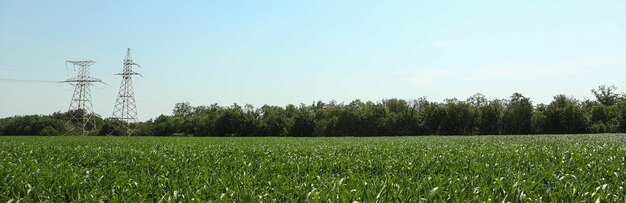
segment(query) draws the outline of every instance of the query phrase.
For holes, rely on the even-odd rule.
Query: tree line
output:
[[[135,135],[167,136],[388,136],[411,135],[478,135],[543,134],[612,133],[626,133],[626,95],[616,93],[617,87],[603,85],[591,91],[596,99],[582,101],[561,94],[555,96],[549,104],[533,104],[529,98],[517,93],[506,99],[497,99],[489,100],[483,95],[478,93],[465,100],[447,99],[442,102],[433,102],[423,98],[411,100],[395,99],[388,99],[377,102],[355,100],[349,103],[325,102],[319,101],[309,105],[288,105],[284,107],[267,105],[256,108],[251,105],[241,105],[221,106],[215,104],[207,106],[191,106],[187,101],[176,104],[171,115],[162,115],[144,122],[132,124],[136,128]],[[64,125],[72,112],[58,113],[50,115],[39,115],[17,116],[0,119],[0,135],[58,135],[69,134]],[[96,119],[96,128],[91,135],[124,135],[114,125],[119,125],[119,121],[94,115]]]

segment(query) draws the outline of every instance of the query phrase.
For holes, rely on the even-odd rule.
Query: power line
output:
[[[20,49],[10,48],[4,47],[0,47],[0,49],[8,50],[9,51],[14,52],[18,52],[34,54],[49,56],[53,57],[62,58],[71,58],[67,56],[63,56],[56,54],[52,53],[48,53],[37,51],[28,50]]]
[[[16,83],[60,83],[64,81],[60,81],[44,80],[34,80],[18,79],[14,79],[0,78],[0,82],[4,82],[9,83],[11,82]]]
[[[59,70],[53,69],[55,70],[43,68],[39,68],[24,66],[20,66],[4,64],[0,64],[1,67],[0,68],[1,70],[14,71],[36,72],[43,72],[54,73],[67,72],[65,71]]]

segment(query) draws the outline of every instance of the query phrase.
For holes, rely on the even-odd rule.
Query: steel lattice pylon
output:
[[[95,63],[95,61],[66,61],[66,64],[69,63],[73,64],[74,68],[79,73],[76,77],[68,79],[62,82],[68,83],[75,86],[75,88],[69,108],[69,119],[66,123],[66,127],[68,128],[68,132],[75,133],[76,127],[80,126],[82,129],[81,135],[86,135],[96,128],[95,120],[93,110],[90,86],[96,82],[103,82],[99,79],[90,77],[89,67]]]
[[[120,130],[126,133],[130,136],[133,132],[134,128],[129,125],[132,123],[136,123],[138,120],[138,115],[136,107],[132,82],[132,75],[141,75],[133,71],[132,68],[134,65],[141,67],[136,63],[134,63],[131,57],[130,48],[129,48],[123,63],[123,72],[116,75],[121,75],[123,79],[122,80],[119,91],[112,117],[122,122],[122,124],[116,127]]]

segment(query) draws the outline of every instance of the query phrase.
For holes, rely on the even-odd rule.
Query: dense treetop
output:
[[[135,135],[146,135],[165,136],[174,135],[197,136],[384,136],[407,135],[485,135],[508,134],[542,134],[605,133],[626,132],[626,95],[616,93],[617,88],[613,86],[602,86],[592,90],[596,100],[581,101],[564,95],[555,95],[551,103],[533,105],[530,99],[519,93],[515,93],[507,99],[488,100],[484,95],[478,93],[465,100],[447,99],[442,102],[433,102],[423,98],[411,100],[395,99],[387,99],[377,102],[355,100],[349,103],[325,102],[319,101],[309,105],[288,105],[284,107],[266,105],[256,108],[251,105],[241,105],[221,106],[215,104],[208,106],[192,106],[187,102],[182,102],[175,105],[172,115],[162,115],[148,121],[135,124],[137,128]],[[56,135],[69,134],[63,125],[72,111],[44,116],[40,115],[18,116],[0,119],[0,135]],[[120,122],[109,118],[105,119],[97,116],[95,135],[122,135],[112,126]]]

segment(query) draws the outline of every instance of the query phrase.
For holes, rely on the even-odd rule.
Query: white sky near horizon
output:
[[[580,99],[594,99],[590,90],[602,85],[616,85],[620,93],[626,90],[626,0],[582,1],[578,0],[538,1],[467,0],[453,1],[252,1],[187,1],[181,2],[159,1],[56,1],[0,0],[0,118],[16,115],[45,114],[67,110],[74,88],[67,84],[6,81],[25,80],[60,81],[74,76],[75,72],[65,67],[65,60],[93,60],[97,62],[92,68],[92,76],[107,82],[92,87],[94,111],[104,117],[111,116],[121,78],[113,74],[121,72],[126,48],[131,48],[134,61],[143,66],[134,70],[144,75],[133,79],[140,120],[146,120],[162,114],[170,114],[176,102],[188,101],[193,106],[217,104],[228,106],[234,103],[258,106],[295,104],[334,100],[347,103],[355,99],[378,101],[391,98],[414,99],[422,97],[439,102],[446,98],[465,99],[478,92],[490,99],[504,99],[518,91],[536,103],[549,103],[554,95],[563,94]]]

